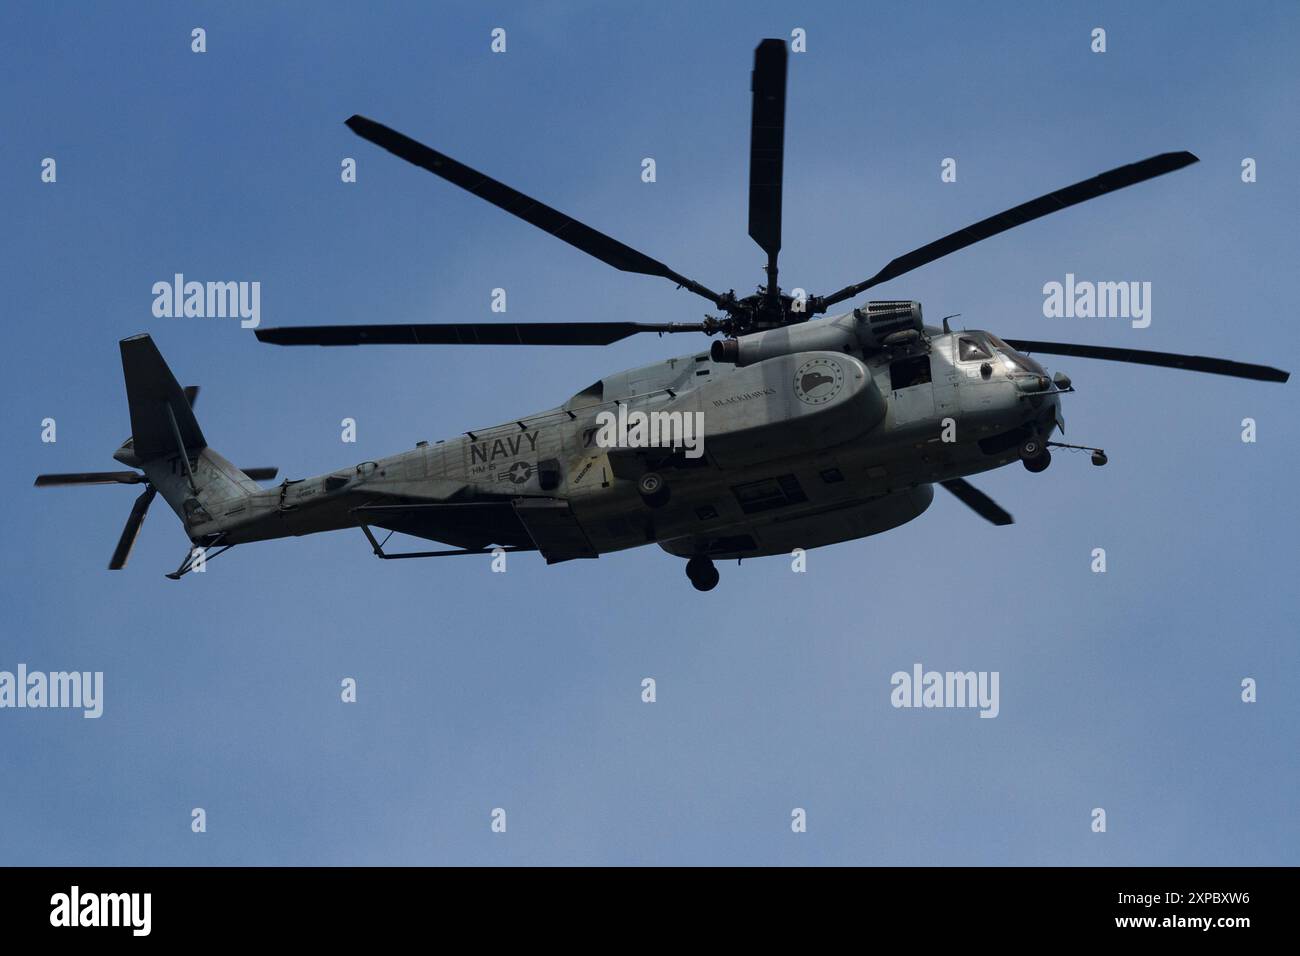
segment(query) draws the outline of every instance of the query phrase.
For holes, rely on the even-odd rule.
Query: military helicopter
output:
[[[767,256],[765,283],[749,296],[715,292],[643,253],[382,124],[356,114],[345,122],[354,133],[622,271],[666,278],[717,308],[700,323],[585,322],[346,325],[258,328],[257,339],[280,345],[605,345],[642,333],[720,335],[710,349],[604,377],[554,408],[380,459],[264,489],[255,480],[274,478],[275,469],[238,469],[209,447],[191,408],[197,389],[181,389],[148,334],[120,342],[133,433],[113,457],[136,471],[41,475],[36,485],[103,483],[144,484],[108,567],[123,568],[150,503],[159,492],[181,519],[192,544],[173,580],[239,543],[360,527],[376,555],[387,560],[537,550],[550,564],[654,543],[686,561],[686,574],[696,590],[710,591],[720,580],[714,561],[790,553],[885,532],[917,517],[931,505],[936,483],[996,526],[1013,518],[965,478],[1018,461],[1033,473],[1049,467],[1052,447],[1081,448],[1105,465],[1104,450],[1050,440],[1062,423],[1061,396],[1074,390],[1066,374],[1049,375],[1027,352],[1125,362],[1277,382],[1288,381],[1287,371],[1216,358],[1010,338],[925,324],[919,302],[874,300],[823,320],[816,317],[878,285],[1017,225],[1196,163],[1189,152],[1162,153],[1052,192],[905,253],[871,277],[824,296],[792,297],[779,287],[787,58],[785,41],[767,38],[756,47],[752,84],[748,233]],[[383,549],[394,532],[449,545],[446,549],[393,553]],[[644,423],[653,415],[679,430],[647,442]],[[700,422],[694,445],[681,425]]]

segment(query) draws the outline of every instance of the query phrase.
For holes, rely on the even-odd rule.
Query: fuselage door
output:
[[[889,366],[891,397],[895,425],[902,425],[935,417],[935,400],[932,385],[931,356],[928,351],[895,359]]]
[[[932,385],[937,418],[956,417],[958,410],[958,390],[960,374],[956,366],[954,351],[956,340],[955,336],[948,336],[933,348],[931,353]]]

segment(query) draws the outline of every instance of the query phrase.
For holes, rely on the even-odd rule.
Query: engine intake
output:
[[[913,301],[872,301],[867,306],[831,319],[800,324],[748,334],[737,339],[717,340],[712,343],[710,355],[713,361],[745,367],[768,359],[798,352],[820,350],[842,352],[854,347],[869,352],[914,341],[923,331],[921,303]]]
[[[897,334],[911,331],[920,334],[923,330],[922,303],[915,301],[889,300],[868,302],[865,308],[854,308],[853,314],[858,324],[858,337],[863,348],[882,348],[891,343],[887,340],[893,337],[893,342],[913,338]]]

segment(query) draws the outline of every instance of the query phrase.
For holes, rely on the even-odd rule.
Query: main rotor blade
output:
[[[784,138],[787,74],[787,50],[785,41],[780,39],[765,39],[757,46],[751,84],[752,96],[748,235],[768,254],[773,270],[781,245],[781,228]]]
[[[59,473],[38,475],[35,480],[35,487],[113,483],[132,484],[141,483],[146,480],[144,475],[134,471],[116,471],[109,472]]]
[[[353,132],[413,164],[425,169],[622,271],[664,277],[722,307],[722,298],[716,293],[676,272],[660,262],[530,197],[388,127],[359,115],[354,115],[345,122]]]
[[[967,227],[894,259],[874,276],[860,283],[846,287],[829,296],[816,300],[816,311],[821,312],[841,301],[854,297],[869,288],[978,242],[1048,214],[1182,168],[1199,161],[1197,157],[1188,151],[1164,153],[1132,164],[1119,167],[1030,201]]]
[[[1097,359],[1180,369],[1264,381],[1284,383],[1289,379],[1289,372],[1277,368],[1210,357],[1142,350],[1018,339],[1007,339],[1007,343],[1019,351]]]
[[[706,331],[703,323],[676,323],[650,324],[630,322],[550,323],[437,323],[369,325],[341,325],[259,328],[254,331],[259,341],[280,345],[312,345],[331,346],[356,345],[607,345],[642,332],[672,333]]]
[[[995,503],[992,499],[963,479],[955,479],[941,482],[942,486],[983,518],[998,526],[1005,526],[1014,523],[1011,515]]]
[[[151,485],[139,496],[134,504],[107,568],[113,570],[122,569],[126,564],[147,511],[156,493]]]

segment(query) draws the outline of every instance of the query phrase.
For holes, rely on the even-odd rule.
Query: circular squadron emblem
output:
[[[818,358],[807,361],[799,367],[795,375],[794,391],[799,400],[810,405],[821,405],[830,401],[838,395],[844,385],[844,373],[838,362],[825,358]]]

